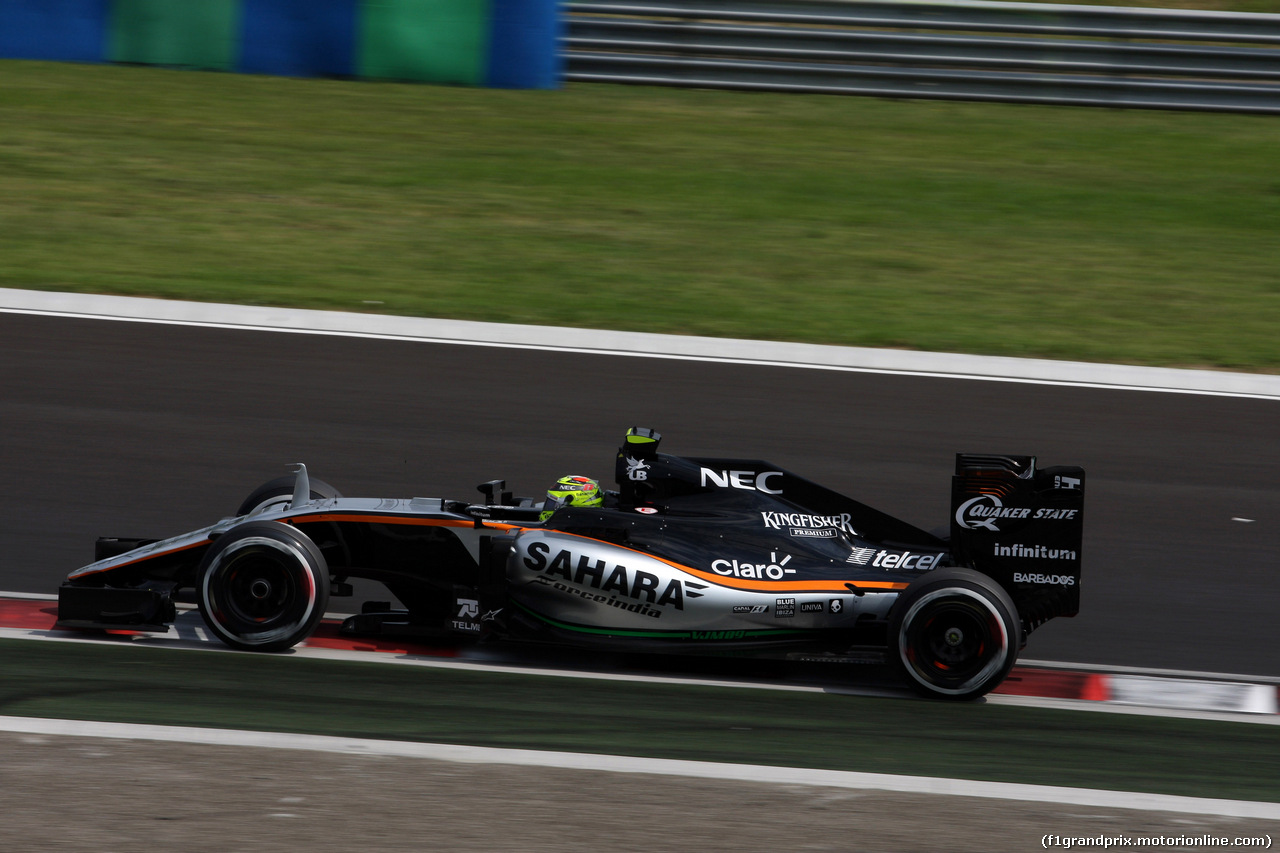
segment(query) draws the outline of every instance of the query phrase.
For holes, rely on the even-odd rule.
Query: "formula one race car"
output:
[[[1074,616],[1079,605],[1084,473],[1080,467],[1036,468],[1034,457],[959,454],[953,479],[950,537],[936,536],[761,460],[679,457],[658,452],[660,435],[633,427],[616,455],[617,490],[596,506],[556,506],[539,498],[515,498],[498,479],[479,486],[484,500],[344,498],[302,467],[253,491],[231,519],[164,541],[99,539],[95,562],[72,573],[59,590],[59,627],[166,631],[176,616],[175,601],[195,601],[211,633],[235,649],[279,652],[305,639],[320,622],[330,596],[351,595],[350,577],[378,580],[404,607],[372,602],[342,623],[342,633],[544,642],[629,651],[743,655],[850,663],[887,663],[924,695],[954,699],[979,697],[1003,681],[1030,632],[1053,616]]]

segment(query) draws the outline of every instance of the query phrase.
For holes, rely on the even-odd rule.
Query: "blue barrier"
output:
[[[497,88],[556,88],[563,75],[564,59],[558,45],[563,34],[563,18],[559,13],[557,0],[492,0],[492,25],[485,85]]]
[[[242,46],[238,70],[247,73],[287,76],[353,76],[355,72],[354,39],[358,13],[358,0],[244,0]]]
[[[104,56],[106,24],[110,0],[0,0],[0,56],[18,59],[85,62],[101,62]]]

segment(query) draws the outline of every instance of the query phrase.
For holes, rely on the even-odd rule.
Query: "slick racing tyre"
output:
[[[234,515],[245,516],[260,513],[266,510],[283,508],[291,503],[295,481],[295,475],[286,475],[267,482],[257,488],[242,502]],[[315,500],[342,497],[337,489],[322,480],[311,478],[309,482],[311,499]]]
[[[981,697],[1002,682],[1014,664],[1021,644],[1020,622],[1015,605],[1002,587],[991,578],[969,569],[947,568],[936,570],[912,583],[895,604],[890,621],[888,659],[917,692],[932,698],[964,700]]]
[[[286,650],[310,635],[323,616],[329,597],[330,579],[326,561],[310,538],[293,527],[272,520],[242,523],[214,541],[202,559],[197,576],[197,598],[200,612],[210,631],[229,647],[246,650],[270,652]]]

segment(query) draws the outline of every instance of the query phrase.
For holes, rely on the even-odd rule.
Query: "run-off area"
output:
[[[469,764],[424,759],[7,733],[0,733],[0,807],[9,818],[0,823],[0,849],[55,851],[155,849],[201,851],[252,851],[307,850],[313,853],[522,850],[558,852],[695,850],[707,853],[751,851],[954,850],[1021,851],[1039,849],[1044,834],[1067,836],[1280,836],[1280,821],[983,799],[574,770]]]

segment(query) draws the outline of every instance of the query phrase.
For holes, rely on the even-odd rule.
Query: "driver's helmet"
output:
[[[603,495],[597,481],[588,477],[572,475],[561,477],[548,491],[539,520],[545,521],[557,510],[566,506],[592,507],[603,504]]]

